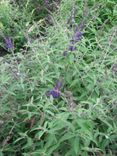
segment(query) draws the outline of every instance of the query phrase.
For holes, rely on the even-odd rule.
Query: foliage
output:
[[[0,136],[0,155],[3,156],[30,156],[81,156],[102,155],[109,156],[113,156],[117,154],[117,147],[116,143],[117,139],[117,116],[116,112],[117,108],[117,99],[116,95],[117,81],[117,56],[116,52],[117,30],[116,25],[117,21],[116,16],[116,9],[117,7],[116,0],[93,0],[85,1],[77,0],[74,2],[71,0],[62,0],[57,10],[52,13],[47,9],[44,8],[41,16],[37,14],[34,10],[37,4],[46,3],[36,0],[34,4],[31,0],[24,2],[22,7],[20,1],[14,2],[5,0],[0,3],[0,20],[1,44],[5,49],[4,37],[11,37],[14,41],[14,49],[10,50],[10,54],[0,58],[1,63],[0,67],[0,127],[1,131]],[[80,26],[83,22],[83,27],[80,34],[84,34],[82,38],[77,38],[79,34],[76,33],[75,28]],[[56,99],[52,94],[47,95],[47,91],[60,91]],[[49,16],[51,21],[51,25],[47,25],[45,16]],[[62,83],[62,88],[56,87],[57,79]],[[75,46],[74,50],[70,50],[70,46]],[[56,4],[52,0],[49,5]]]

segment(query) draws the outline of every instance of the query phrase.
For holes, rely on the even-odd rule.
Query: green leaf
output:
[[[31,148],[33,144],[33,142],[32,138],[28,137],[27,136],[27,141],[26,145],[21,149],[24,149]]]
[[[4,156],[2,151],[0,151],[0,156]]]
[[[66,132],[66,134],[65,134],[60,138],[59,143],[63,142],[70,139],[74,137],[75,134],[74,134],[70,132]]]
[[[80,150],[80,139],[78,137],[74,138],[74,140],[72,146],[73,149],[76,155],[78,155]]]

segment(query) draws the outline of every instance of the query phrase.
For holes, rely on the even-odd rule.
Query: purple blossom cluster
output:
[[[79,43],[77,42],[81,41],[82,37],[83,37],[83,33],[82,28],[84,27],[76,27],[74,34],[72,37],[71,41],[70,39],[70,43],[68,49],[69,50],[64,51],[63,54],[65,56],[67,56],[69,52],[72,52],[77,50],[76,43]],[[61,91],[62,83],[59,79],[56,83],[55,87],[51,90],[47,92],[47,96],[52,96],[54,98],[59,98],[61,95]]]
[[[6,37],[5,40],[6,47],[8,50],[12,50],[14,47],[12,39],[10,37]]]
[[[47,92],[47,96],[52,96],[54,98],[59,98],[61,94],[62,83],[59,79],[56,83],[55,87],[51,90]]]
[[[83,33],[84,23],[82,23],[78,26],[75,26],[75,29],[74,34],[71,39],[67,50],[63,52],[63,56],[67,56],[69,52],[72,52],[77,50],[76,44],[81,41],[83,37]],[[54,98],[58,98],[62,95],[61,94],[62,83],[59,79],[56,83],[54,88],[47,92],[47,96],[52,96]],[[48,4],[49,2],[49,0],[45,0],[45,3]]]
[[[82,29],[83,31],[83,26],[78,26],[80,27],[77,26],[75,30],[74,35],[73,34],[71,41],[70,39],[70,43],[68,49],[68,50],[63,52],[63,56],[67,56],[69,52],[72,52],[77,50],[76,43],[77,43],[82,40],[83,36],[83,32]]]
[[[83,33],[81,29],[80,31],[80,28],[77,27],[75,31],[75,33],[73,37],[72,36],[72,41],[75,43],[79,42],[82,38],[83,37]]]
[[[44,0],[45,4],[48,5],[49,4],[49,0]]]

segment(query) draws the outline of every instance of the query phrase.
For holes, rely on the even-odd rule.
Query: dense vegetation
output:
[[[1,0],[0,3],[0,86],[0,156],[117,156],[117,0],[53,0],[55,1],[47,0]]]

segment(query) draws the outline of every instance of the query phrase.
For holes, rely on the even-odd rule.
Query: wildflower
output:
[[[49,0],[46,0],[44,1],[47,6],[49,4]]]
[[[12,39],[9,37],[5,38],[5,40],[6,46],[8,50],[12,50],[14,47]]]
[[[69,48],[68,46],[68,51],[72,52],[77,50],[76,43],[80,41],[81,40],[83,36],[83,32],[82,31],[84,27],[84,23],[79,24],[81,25],[75,27],[75,30],[74,35],[73,35],[71,40],[70,41]],[[64,51],[63,54],[63,56],[67,56],[68,52],[66,51]]]
[[[71,51],[71,52],[76,50],[77,49],[75,45],[70,45],[69,47],[69,51]]]
[[[54,89],[50,91],[50,95],[54,98],[59,98],[60,96],[60,91],[56,89]]]
[[[61,81],[58,80],[56,83],[55,87],[51,90],[47,92],[47,96],[52,96],[54,98],[59,98],[61,94],[61,90],[60,92],[62,85]]]
[[[80,41],[81,40],[83,36],[82,27],[76,27],[76,29],[73,37],[72,38],[73,42],[75,42],[75,43]]]
[[[70,52],[75,51],[77,50],[77,49],[75,45],[75,44],[81,40],[83,36],[83,32],[79,29],[81,28],[76,27],[76,28],[73,38],[72,36],[72,40],[70,42],[69,51],[72,51]]]
[[[82,39],[83,35],[83,33],[81,31],[77,30],[74,35],[73,38],[74,42],[78,42]]]

